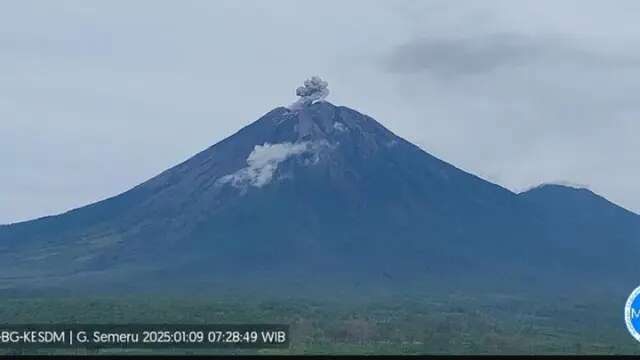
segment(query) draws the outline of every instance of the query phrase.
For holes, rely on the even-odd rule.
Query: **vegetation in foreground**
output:
[[[277,299],[258,301],[228,298],[221,299],[209,298],[189,299],[148,297],[116,298],[5,298],[0,301],[0,322],[5,324],[32,323],[173,323],[180,324],[225,323],[285,323],[291,325],[291,347],[286,350],[253,350],[231,351],[235,353],[336,354],[640,354],[640,345],[627,334],[622,317],[622,305],[606,301],[578,303],[560,299],[556,301],[534,301],[519,297],[495,295],[475,296],[449,295],[445,297],[391,297],[378,301],[317,301],[305,299]],[[114,350],[94,349],[91,353],[107,353]],[[130,350],[131,353],[149,354],[149,350]],[[199,350],[188,351],[179,350],[183,353],[200,353],[205,351]],[[3,349],[3,353],[16,353],[16,350]],[[226,352],[230,350],[212,350],[207,353]]]

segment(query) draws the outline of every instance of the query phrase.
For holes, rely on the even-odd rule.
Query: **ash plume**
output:
[[[304,81],[304,85],[297,88],[296,91],[296,95],[300,97],[297,101],[288,107],[292,110],[299,109],[314,102],[323,100],[329,95],[328,82],[323,80],[317,76],[312,76],[311,78]]]

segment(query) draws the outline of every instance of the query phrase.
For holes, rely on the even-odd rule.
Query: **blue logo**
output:
[[[625,320],[627,328],[630,333],[636,340],[640,341],[640,286],[631,293],[626,303],[625,310]]]

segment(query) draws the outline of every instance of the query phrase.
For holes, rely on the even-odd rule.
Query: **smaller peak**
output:
[[[525,194],[531,192],[538,191],[557,190],[561,189],[577,191],[582,191],[586,192],[593,193],[586,185],[578,184],[565,181],[560,181],[556,182],[548,182],[537,185],[529,188],[520,192],[519,194]]]
[[[557,209],[566,209],[571,206],[575,206],[575,211],[580,211],[593,210],[593,206],[597,206],[601,209],[620,209],[627,213],[631,213],[637,216],[639,215],[613,202],[583,185],[579,185],[563,182],[556,183],[544,183],[525,191],[519,193],[518,195],[523,198],[545,206]]]

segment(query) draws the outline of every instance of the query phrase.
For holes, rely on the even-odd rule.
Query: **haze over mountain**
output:
[[[614,288],[626,291],[637,285],[640,227],[640,217],[586,190],[548,184],[519,195],[452,166],[399,137],[372,118],[350,108],[326,102],[327,85],[315,77],[296,92],[302,97],[292,107],[277,107],[237,133],[176,166],[118,196],[59,215],[0,227],[1,286],[9,289],[32,288],[74,289],[83,287],[117,289],[153,287],[169,291],[193,284],[252,288],[271,284],[295,290],[296,284],[329,284],[348,287],[366,283],[385,288],[409,288],[418,284],[429,287],[452,286],[505,289],[525,288]]]

